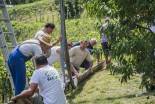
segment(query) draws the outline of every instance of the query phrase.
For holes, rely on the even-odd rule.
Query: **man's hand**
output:
[[[49,49],[56,45],[62,38],[62,35],[61,35],[51,44],[53,45],[49,46]]]
[[[11,98],[11,101],[15,102],[16,104],[17,102],[16,96],[15,96]]]
[[[62,39],[62,35],[61,35],[55,40],[58,42]]]
[[[80,76],[80,74],[78,72],[76,73],[75,74],[78,80]]]
[[[93,71],[92,67],[89,67],[88,70],[90,70],[91,73],[93,73]]]

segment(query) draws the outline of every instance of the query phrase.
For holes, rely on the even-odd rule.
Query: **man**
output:
[[[46,56],[42,55],[38,56],[35,56],[34,58],[36,66],[36,69],[33,74],[30,81],[30,85],[28,89],[19,94],[18,95],[11,98],[12,101],[15,101],[19,99],[27,98],[33,95],[38,88],[39,88],[39,92],[40,96],[36,96],[39,97],[41,96],[42,100],[39,99],[35,97],[33,98],[31,98],[33,103],[34,104],[66,104],[66,98],[63,90],[61,81],[58,73],[56,69],[49,65],[47,60]],[[36,101],[35,103],[35,99],[38,99],[39,101],[40,102]]]
[[[98,41],[94,38],[93,38],[89,41],[88,42],[87,48],[92,55],[93,53],[93,46],[95,46],[97,42]],[[87,70],[90,66],[88,61],[86,60],[84,60],[81,65],[80,67],[86,68],[84,69]],[[75,46],[79,46],[80,44],[80,42],[77,42],[73,44],[73,48]]]
[[[86,42],[88,41],[81,41],[80,46],[76,46],[70,49],[69,52],[70,60],[72,64],[77,70],[78,72],[79,70],[79,68],[84,60],[86,59],[89,63],[90,67],[89,65],[89,68],[86,68],[91,70],[92,69],[93,61],[92,57],[90,53],[86,48],[88,43]]]
[[[38,36],[41,36],[46,34],[50,34],[50,36],[55,28],[55,25],[52,23],[48,23],[46,24],[45,24],[44,28],[40,30],[36,33],[34,38],[37,39],[38,39]]]
[[[111,48],[111,45],[108,45],[108,38],[105,36],[104,31],[107,27],[109,23],[109,19],[107,16],[105,19],[105,23],[101,26],[100,31],[101,42],[102,48],[104,52],[105,60],[106,58],[106,63],[110,62],[112,58],[112,55],[110,54],[111,50],[110,52]]]
[[[49,64],[51,65],[59,61],[60,61],[60,59],[61,47],[59,46],[54,46],[56,47],[52,47],[51,50],[51,54],[49,58],[48,59]],[[70,68],[72,72],[76,75],[76,76],[78,79],[80,75],[79,74],[76,70],[72,64],[70,64]],[[68,50],[72,48],[72,43],[69,41],[67,41]]]
[[[61,38],[59,38],[54,42],[51,44],[51,36],[47,34],[48,35],[40,36],[39,35],[38,40],[33,39],[24,41],[23,43],[15,47],[11,53],[10,54],[8,58],[8,65],[12,76],[15,89],[15,95],[19,94],[20,93],[24,90],[26,81],[26,70],[25,63],[33,57],[33,56],[43,54],[43,53],[47,55],[49,58],[50,54],[50,51],[49,51],[51,47],[52,47],[57,43],[59,42]]]

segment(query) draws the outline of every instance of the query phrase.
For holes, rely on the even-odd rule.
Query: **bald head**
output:
[[[90,41],[91,46],[95,46],[97,42],[98,41],[94,38],[93,37]]]

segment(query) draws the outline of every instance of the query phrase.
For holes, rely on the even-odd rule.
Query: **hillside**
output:
[[[154,92],[146,92],[145,89],[139,89],[139,87],[141,80],[139,76],[134,76],[126,83],[121,84],[119,80],[120,77],[121,79],[121,74],[113,75],[115,76],[107,74],[111,70],[107,68],[107,70],[102,70],[97,72],[81,84],[80,84],[76,90],[70,93],[66,94],[68,104],[155,104],[155,96]],[[60,26],[59,9],[59,5],[55,5],[52,0],[42,0],[42,1],[29,4],[20,5],[9,8],[8,9],[9,12],[11,17],[13,26],[17,39],[18,43],[19,43],[27,39],[33,38],[35,33],[41,28],[43,27],[46,22],[51,22],[55,23],[56,27],[56,28],[52,36],[53,36],[53,41],[60,33]],[[93,27],[95,27],[97,23],[100,24],[100,22],[96,22],[96,19],[89,17],[88,16],[86,11],[82,12],[81,12],[80,16],[75,18],[69,19],[66,20],[66,26],[67,38],[73,42],[76,42],[80,40],[88,40],[94,37],[98,40],[98,45],[97,43],[96,49],[100,49],[101,48],[100,43],[100,39],[98,31]],[[0,76],[0,103],[2,98],[3,94],[8,93],[9,96],[10,94],[10,87],[7,81],[5,80],[7,79],[6,75],[6,71],[4,68],[3,60],[1,55],[0,59],[1,65]],[[31,76],[33,68],[32,63],[28,62],[27,66],[28,76]],[[60,64],[58,63],[53,66],[58,69],[60,68]],[[97,58],[96,54],[95,56],[94,54],[94,58]],[[6,89],[4,86],[6,83]]]
[[[119,80],[121,77],[121,75],[120,74],[116,75],[112,75],[108,74],[109,72],[109,70],[102,70],[97,72],[79,86],[78,87],[76,91],[73,91],[73,92],[66,95],[67,96],[68,104],[155,104],[155,96],[154,92],[146,92],[145,89],[139,89],[140,81],[141,81],[140,76],[133,76],[127,83],[123,83],[121,84]]]

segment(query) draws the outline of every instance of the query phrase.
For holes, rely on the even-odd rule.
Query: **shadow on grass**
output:
[[[134,94],[130,95],[129,95],[117,97],[108,97],[104,99],[106,100],[112,100],[124,98],[133,98],[137,96]]]
[[[78,85],[76,89],[69,93],[71,94],[66,96],[66,97],[68,100],[68,104],[74,104],[73,99],[74,99],[76,95],[80,94],[83,89],[84,86],[86,82],[92,78],[94,74],[91,74],[91,75],[86,78],[88,79],[86,79],[81,83]],[[81,103],[88,102],[86,101],[82,101]]]
[[[139,94],[135,94],[123,96],[117,97],[108,97],[104,100],[112,100],[124,98],[130,98],[141,97],[146,96],[146,97],[148,100],[150,96],[155,96],[155,91],[151,91],[153,92],[147,92]]]

